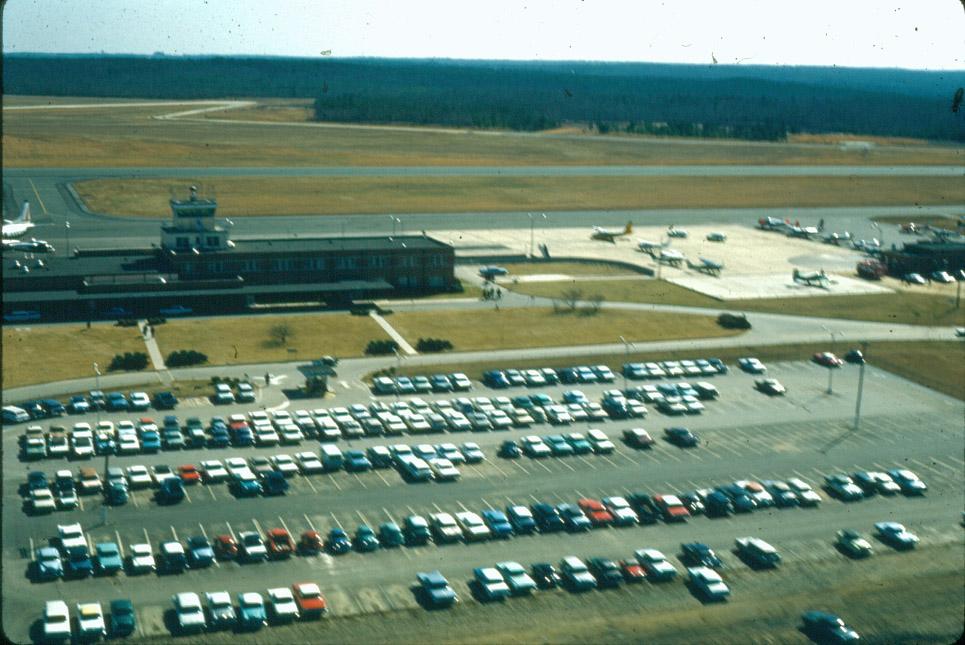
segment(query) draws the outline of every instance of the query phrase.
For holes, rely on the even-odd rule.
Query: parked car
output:
[[[449,606],[458,601],[458,597],[456,593],[449,584],[447,580],[438,570],[426,573],[417,573],[417,579],[424,597],[429,604],[436,607]]]

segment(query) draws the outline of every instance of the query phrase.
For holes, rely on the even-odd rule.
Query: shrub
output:
[[[752,326],[744,314],[739,315],[726,313],[723,313],[718,316],[717,323],[722,327],[728,329],[750,329]]]
[[[166,318],[160,317],[156,317],[152,318],[148,318],[147,321],[151,326],[154,326],[166,323]]]
[[[451,342],[445,339],[425,338],[419,338],[416,347],[417,351],[422,352],[439,352],[452,350],[453,346]]]
[[[205,354],[192,350],[176,350],[169,355],[166,360],[166,365],[170,367],[177,367],[195,365],[207,362],[208,358]]]
[[[138,322],[136,319],[119,319],[115,322],[115,326],[124,327],[132,327],[137,326]]]
[[[115,355],[108,367],[108,371],[137,371],[146,368],[148,361],[148,357],[146,353],[140,352],[127,352],[127,353]]]
[[[394,353],[398,348],[398,344],[392,340],[374,340],[369,342],[365,350],[365,355],[385,355]]]

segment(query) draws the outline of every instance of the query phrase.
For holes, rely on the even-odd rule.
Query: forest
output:
[[[3,58],[3,90],[6,94],[138,98],[200,98],[287,97],[313,100],[316,120],[358,123],[396,123],[539,131],[575,123],[601,131],[778,141],[793,133],[847,133],[924,138],[939,141],[965,141],[965,114],[952,106],[956,90],[965,84],[965,72],[933,72],[891,69],[644,64],[639,63],[470,61],[441,59],[312,58],[259,57],[7,54]]]

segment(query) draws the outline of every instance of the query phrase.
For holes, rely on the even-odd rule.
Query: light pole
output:
[[[535,257],[534,250],[535,246],[534,242],[535,224],[536,218],[533,213],[527,213],[530,220],[530,224],[531,232],[529,250],[529,255],[531,259]],[[547,215],[543,212],[541,216],[543,220],[547,220]]]
[[[70,256],[69,243],[70,224],[69,220],[65,220],[65,254],[68,258]]]
[[[629,354],[632,343],[628,342],[623,336],[620,336],[619,339],[624,345],[625,351],[625,363],[622,370],[623,376],[624,394],[626,394],[627,386],[627,376],[626,372],[629,361]]]
[[[856,401],[855,416],[853,430],[858,431],[860,424],[860,418],[863,389],[865,366],[867,359],[866,355],[868,343],[866,342],[861,342],[863,360],[860,365],[859,374],[858,391]]]
[[[396,234],[396,225],[397,221],[395,217],[395,216],[390,215],[389,217],[391,222],[392,222],[392,232],[393,238]]]
[[[833,394],[833,371],[836,368],[830,365],[827,367],[828,371],[828,383],[827,394],[829,395]],[[828,332],[831,338],[831,353],[834,354],[835,344],[835,336],[843,335],[839,332],[833,331],[826,326],[822,325],[823,329]]]
[[[108,491],[105,490],[101,505],[102,511],[102,525],[106,526],[108,522],[108,512],[107,495]],[[103,485],[106,487],[109,481],[108,475],[110,451],[109,449],[104,452],[104,464]],[[100,372],[98,363],[94,362],[93,367],[95,374],[95,386],[96,390],[100,391],[99,380]],[[97,418],[98,426],[100,418],[98,406]]]

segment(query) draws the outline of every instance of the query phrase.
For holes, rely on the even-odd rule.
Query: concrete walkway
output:
[[[153,333],[149,337],[146,331],[147,323],[146,319],[138,322],[139,329],[142,329],[142,336],[144,340],[147,351],[154,369],[159,372],[166,371],[167,369]]]
[[[415,349],[382,317],[374,311],[370,311],[370,316],[398,345],[400,349],[409,355],[416,355],[417,353]]]

